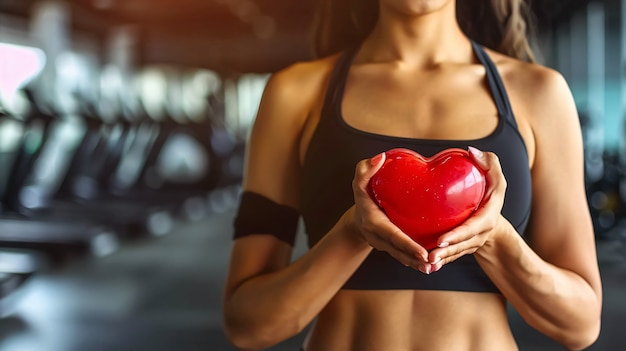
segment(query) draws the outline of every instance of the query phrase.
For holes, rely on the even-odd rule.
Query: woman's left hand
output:
[[[438,247],[429,253],[429,261],[432,266],[431,272],[436,272],[444,265],[454,261],[462,256],[474,253],[489,241],[494,239],[496,233],[500,232],[501,225],[507,221],[501,215],[507,183],[502,171],[500,163],[496,154],[489,152],[484,152],[469,146],[469,153],[478,166],[484,171],[487,185],[484,198],[479,208],[470,218],[454,229],[440,236],[438,240]]]

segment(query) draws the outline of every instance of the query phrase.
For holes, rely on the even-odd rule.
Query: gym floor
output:
[[[200,221],[177,224],[175,232],[164,237],[148,239],[124,245],[119,251],[105,258],[73,260],[58,267],[52,267],[45,273],[32,278],[17,296],[3,306],[4,318],[0,318],[0,351],[129,351],[146,350],[157,351],[174,350],[187,351],[204,350],[227,351],[235,349],[229,345],[222,333],[220,305],[222,290],[228,259],[233,209],[220,213],[215,213]],[[626,349],[626,252],[625,244],[616,242],[600,242],[598,246],[605,293],[602,334],[598,342],[590,350],[613,351]],[[565,350],[526,326],[516,313],[511,311],[511,323],[521,350],[536,351]],[[297,351],[303,336],[299,335],[271,349],[273,351]],[[296,252],[303,252],[300,245]]]

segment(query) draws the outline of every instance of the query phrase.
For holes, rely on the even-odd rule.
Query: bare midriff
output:
[[[373,290],[341,290],[319,315],[307,336],[304,347],[304,351],[487,351],[514,351],[518,349],[508,323],[506,306],[506,302],[501,295],[492,293],[443,291]]]

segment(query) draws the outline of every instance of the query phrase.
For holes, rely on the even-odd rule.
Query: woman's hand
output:
[[[343,216],[348,220],[348,224],[352,231],[370,244],[375,249],[386,252],[403,264],[428,274],[433,270],[428,261],[428,251],[411,239],[389,220],[386,215],[371,198],[367,190],[370,179],[380,168],[385,163],[385,152],[370,159],[363,160],[357,164],[354,178],[352,183],[354,195],[355,205]]]
[[[468,254],[473,254],[489,241],[494,239],[497,233],[504,232],[499,228],[507,221],[501,215],[507,183],[502,171],[498,157],[492,152],[484,152],[469,146],[469,153],[473,159],[486,174],[487,186],[484,198],[479,208],[472,216],[459,226],[444,234],[438,239],[439,247],[431,251],[429,255],[429,261],[432,265],[432,272],[439,270],[442,266]]]

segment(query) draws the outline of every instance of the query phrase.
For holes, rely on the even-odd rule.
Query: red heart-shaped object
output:
[[[478,207],[484,196],[486,185],[485,176],[465,150],[453,148],[445,150],[428,159],[410,149],[393,149],[386,152],[386,159],[383,165],[371,179],[369,185],[370,194],[374,200],[396,226],[427,250],[437,247],[437,240],[440,235],[454,228],[469,218]]]

